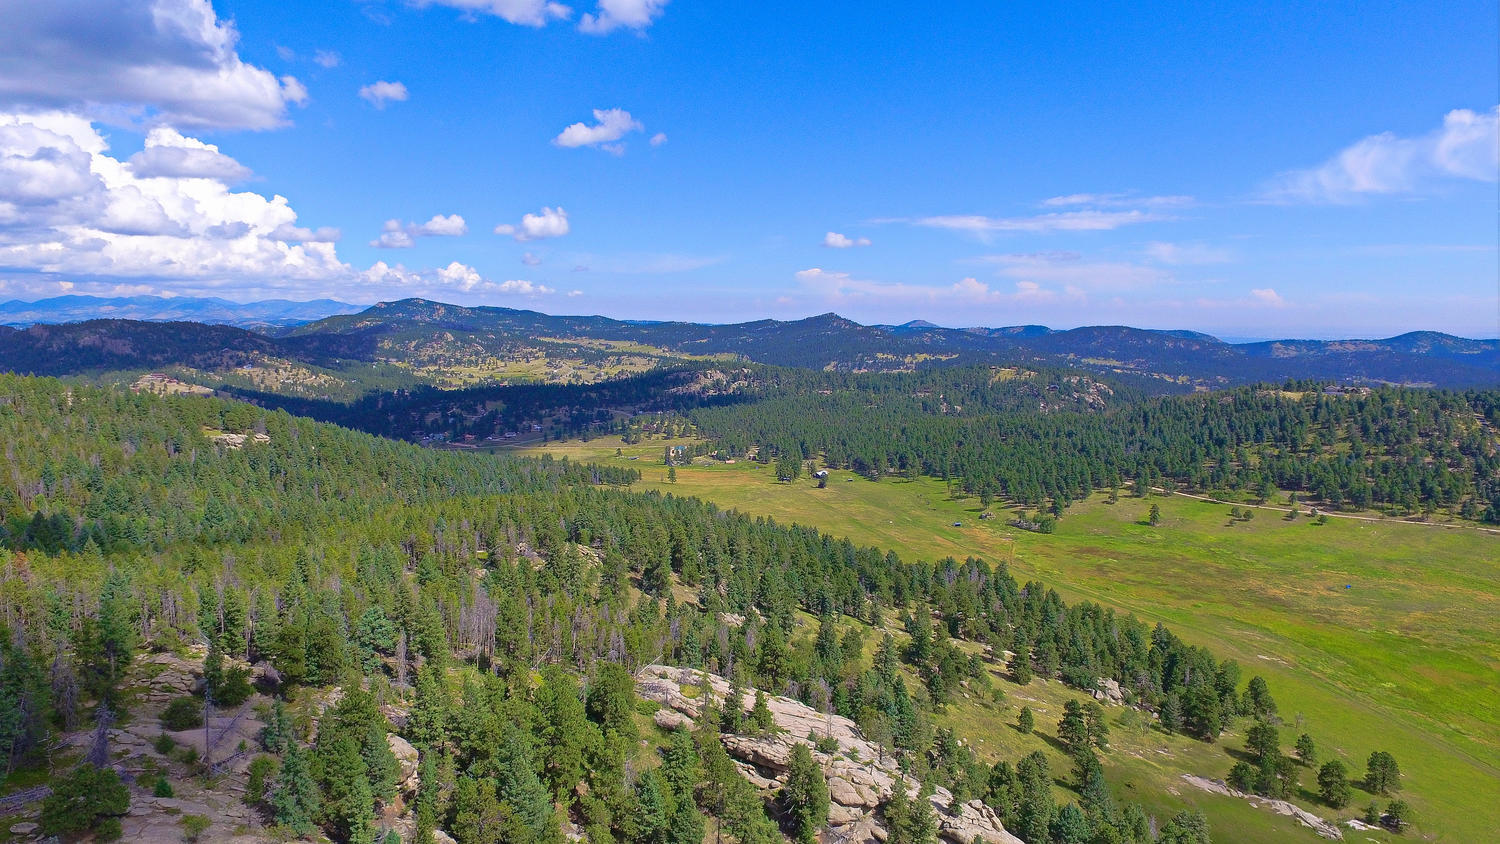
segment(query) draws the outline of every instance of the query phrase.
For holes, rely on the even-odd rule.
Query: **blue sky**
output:
[[[1500,27],[1494,2],[1085,5],[1025,4],[700,3],[687,0],[454,0],[302,3],[253,0],[62,0],[48,5],[0,0],[0,17],[19,23],[0,35],[0,297],[34,298],[63,292],[209,294],[235,299],[332,297],[361,303],[406,296],[623,317],[734,321],[835,311],[864,322],[1068,326],[1105,323],[1204,330],[1231,337],[1376,336],[1429,328],[1473,336],[1500,335],[1496,126],[1500,97]]]

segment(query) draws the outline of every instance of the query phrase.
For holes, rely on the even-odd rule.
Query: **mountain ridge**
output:
[[[557,315],[499,306],[463,306],[410,297],[285,326],[257,326],[256,332],[216,322],[227,331],[205,331],[201,322],[159,322],[115,319],[34,325],[0,333],[0,369],[56,375],[102,368],[189,366],[251,354],[274,355],[319,366],[334,360],[402,365],[415,359],[459,355],[488,360],[517,355],[540,344],[598,347],[630,343],[654,349],[658,357],[732,356],[769,365],[848,371],[904,371],[927,366],[971,364],[1062,366],[1117,376],[1150,378],[1165,392],[1301,379],[1354,383],[1391,383],[1459,388],[1500,383],[1500,340],[1464,338],[1431,331],[1415,331],[1380,339],[1310,340],[1287,339],[1234,344],[1199,331],[1142,329],[1117,324],[1057,330],[1034,325],[993,328],[948,328],[915,321],[898,326],[862,324],[830,312],[795,320],[764,319],[730,324],[626,321],[598,315]]]

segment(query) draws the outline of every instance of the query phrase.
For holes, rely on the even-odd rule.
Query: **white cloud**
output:
[[[342,63],[342,57],[337,51],[325,50],[316,50],[313,59],[315,63],[324,68],[329,69],[337,67]]]
[[[1228,263],[1231,259],[1231,254],[1228,250],[1195,243],[1181,244],[1166,242],[1151,242],[1144,248],[1147,257],[1159,263],[1171,265],[1200,265]]]
[[[388,102],[395,101],[406,101],[409,95],[406,86],[400,82],[391,82],[382,80],[359,88],[359,96],[369,102],[377,109],[383,109]]]
[[[822,243],[823,247],[842,249],[854,247],[863,247],[872,245],[868,238],[861,237],[852,239],[840,233],[830,231],[826,233]]]
[[[231,184],[244,181],[252,175],[250,170],[220,151],[217,146],[184,136],[168,126],[151,129],[146,137],[143,150],[130,158],[128,163],[136,176],[143,178],[161,177],[170,178],[208,178]]]
[[[305,105],[309,98],[306,87],[293,76],[287,75],[280,78],[283,88],[283,95],[285,100],[301,106]]]
[[[231,191],[224,181],[196,170],[190,175],[140,175],[136,164],[109,156],[106,140],[87,118],[69,114],[0,114],[0,292],[41,296],[70,291],[109,295],[146,290],[157,295],[217,293],[221,295],[391,297],[414,295],[539,296],[554,292],[543,284],[495,282],[458,261],[437,268],[412,270],[379,262],[362,272],[340,261],[336,252],[337,229],[301,227],[286,197]],[[436,215],[424,223],[393,227],[405,237],[456,235],[468,230],[464,219],[456,215]],[[164,132],[153,135],[152,145],[208,152],[212,147],[188,136]]]
[[[386,220],[380,235],[369,244],[378,248],[409,248],[414,246],[416,238],[432,236],[452,237],[464,235],[468,230],[466,222],[462,216],[455,214],[446,216],[439,214],[422,224],[410,223],[403,225],[399,219]]]
[[[982,304],[1009,304],[1048,303],[1085,300],[1083,292],[1075,288],[1067,288],[1061,291],[1045,288],[1033,281],[1017,281],[1009,292],[992,289],[989,285],[972,277],[966,277],[950,285],[924,285],[856,279],[846,272],[811,268],[795,273],[799,284],[828,304],[843,306],[864,304],[956,306],[970,306]]]
[[[543,207],[538,214],[525,213],[519,224],[501,224],[496,226],[494,230],[496,234],[512,236],[516,241],[523,242],[541,239],[559,237],[569,233],[570,225],[566,211],[562,208]]]
[[[414,233],[423,236],[460,236],[466,234],[468,230],[466,222],[462,216],[455,214],[445,216],[440,214],[415,228]]]
[[[658,147],[668,143],[668,137],[666,133],[658,132],[649,139],[649,144],[653,147]]]
[[[282,224],[275,229],[271,235],[274,239],[290,242],[337,242],[341,237],[341,231],[335,227],[319,227],[315,229],[300,227],[290,224]]]
[[[503,293],[529,296],[546,295],[555,292],[552,288],[525,280],[508,280],[498,284],[497,291]]]
[[[1250,291],[1251,301],[1256,304],[1279,308],[1286,306],[1286,301],[1273,289],[1265,288],[1263,289],[1253,289]]]
[[[649,27],[663,12],[669,0],[599,0],[597,14],[584,14],[580,21],[579,30],[592,34],[606,34],[622,27],[632,29],[640,32]]]
[[[584,295],[582,290],[575,289],[567,292],[566,296],[570,298],[575,298]]]
[[[592,112],[596,123],[591,126],[581,122],[571,124],[551,141],[556,146],[567,148],[590,146],[604,149],[618,155],[623,152],[623,145],[616,143],[628,133],[644,131],[644,125],[622,109],[615,108],[606,110],[596,109]]]
[[[1500,105],[1489,111],[1477,113],[1464,108],[1448,112],[1439,128],[1418,137],[1403,137],[1387,132],[1363,138],[1315,168],[1285,172],[1272,180],[1261,196],[1271,202],[1298,203],[1345,203],[1373,195],[1421,193],[1449,180],[1496,182],[1500,173]]]
[[[349,271],[337,258],[330,238],[291,237],[308,231],[296,227],[297,216],[284,197],[230,191],[225,182],[198,168],[204,161],[170,161],[188,174],[140,176],[135,164],[109,156],[105,140],[86,118],[67,114],[43,114],[0,114],[0,266],[19,272],[116,279],[195,280],[216,284],[247,278],[299,281],[340,277]],[[209,145],[173,132],[154,133],[148,150],[164,147],[221,155]],[[221,165],[211,154],[205,161]]]
[[[542,259],[530,251],[524,253],[520,260],[525,266],[537,266],[542,263]]]
[[[1040,205],[1047,207],[1089,206],[1102,207],[1117,207],[1126,206],[1160,208],[1174,208],[1191,206],[1195,201],[1193,197],[1182,195],[1141,196],[1125,193],[1080,193],[1053,197],[1043,201]]]
[[[370,241],[370,245],[379,248],[409,248],[415,245],[415,240],[412,234],[405,229],[398,219],[389,219],[384,225],[382,233],[374,240]]]
[[[420,270],[410,270],[400,264],[390,265],[380,261],[355,277],[367,288],[387,291],[389,295],[406,296],[425,294],[441,295],[454,293],[473,294],[492,294],[533,297],[549,295],[556,291],[552,288],[525,280],[509,280],[498,282],[486,278],[474,267],[455,261],[444,267]]]
[[[1159,221],[1168,218],[1160,214],[1133,209],[1128,211],[1112,211],[1086,210],[1049,213],[1026,217],[1001,218],[976,215],[955,215],[933,216],[904,221],[919,226],[964,232],[982,236],[1006,232],[1049,233],[1063,231],[1107,231],[1130,225]]]
[[[22,110],[70,109],[115,122],[145,121],[156,124],[227,129],[268,129],[284,124],[287,104],[305,101],[306,90],[292,77],[277,78],[271,71],[244,63],[236,52],[238,34],[230,21],[219,21],[209,0],[146,0],[102,3],[89,0],[0,0],[0,107]]]
[[[1173,286],[1177,282],[1171,274],[1159,268],[1125,262],[1089,261],[1074,252],[1038,252],[982,256],[978,261],[996,266],[996,274],[1004,278],[1047,285],[1060,286],[1066,290],[1097,292],[1138,291]]]
[[[535,27],[542,27],[555,20],[566,20],[572,15],[572,9],[566,5],[548,0],[415,0],[415,6],[437,5],[457,9],[471,18],[481,14],[494,16],[513,24]]]

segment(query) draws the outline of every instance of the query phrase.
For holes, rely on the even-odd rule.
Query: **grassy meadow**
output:
[[[1284,749],[1304,730],[1318,742],[1320,759],[1341,758],[1358,777],[1370,752],[1385,749],[1397,757],[1417,823],[1403,838],[1460,842],[1493,840],[1500,832],[1500,563],[1500,535],[1393,522],[1376,523],[1331,519],[1325,525],[1262,511],[1250,522],[1229,519],[1229,505],[1158,496],[1107,503],[1103,494],[1075,504],[1051,536],[1019,531],[1004,524],[1012,515],[997,504],[993,520],[981,521],[978,499],[950,497],[941,480],[870,480],[835,470],[824,490],[809,479],[780,484],[770,468],[753,462],[704,462],[676,467],[677,483],[667,483],[660,439],[624,447],[616,437],[535,447],[531,452],[602,462],[627,461],[645,474],[637,487],[695,496],[749,513],[821,528],[864,545],[887,547],[910,559],[975,556],[1008,563],[1018,580],[1040,579],[1070,600],[1088,599],[1165,624],[1185,639],[1240,661],[1246,675],[1264,674],[1281,708]],[[1212,747],[1146,729],[1123,728],[1105,765],[1123,798],[1142,802],[1161,816],[1189,804],[1199,806],[1215,821],[1216,840],[1253,841],[1316,837],[1292,821],[1242,801],[1199,792],[1177,778],[1183,772],[1223,778],[1244,738],[1230,733]],[[1022,698],[1074,694],[1055,682],[1018,688],[1007,681],[1008,703],[966,701],[950,707],[947,715],[987,758],[1016,758],[1046,742],[1019,734],[1012,726]],[[1353,804],[1341,813],[1300,799],[1324,818],[1356,817],[1371,798],[1356,788]],[[1038,712],[1038,733],[1054,732],[1057,718]],[[1156,528],[1144,523],[1150,504],[1159,504],[1163,519]],[[1315,790],[1315,771],[1302,771],[1303,791]],[[1053,773],[1065,780],[1068,767],[1058,753]],[[1353,839],[1383,840],[1384,833],[1351,833]],[[1046,705],[1061,712],[1061,696]]]

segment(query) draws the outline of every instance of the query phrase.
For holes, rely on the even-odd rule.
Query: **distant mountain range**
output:
[[[215,371],[263,356],[334,369],[362,363],[411,367],[419,359],[430,369],[432,360],[494,360],[533,354],[536,345],[636,343],[663,357],[725,355],[777,366],[854,371],[891,371],[938,365],[977,364],[1063,366],[1136,380],[1163,392],[1292,379],[1466,387],[1500,385],[1500,340],[1473,340],[1427,331],[1374,340],[1287,340],[1232,344],[1203,333],[1099,326],[1056,331],[1043,326],[954,329],[918,321],[895,326],[858,324],[832,313],[791,321],[765,320],[726,325],[618,320],[599,316],[561,316],[497,307],[467,307],[409,298],[303,322],[295,317],[325,309],[353,309],[339,302],[234,304],[217,300],[125,300],[156,315],[187,301],[203,302],[191,323],[161,323],[116,319],[0,330],[0,370],[55,374],[179,366]],[[202,311],[217,313],[220,326],[205,327]],[[82,310],[84,297],[63,297]],[[260,328],[253,332],[230,326],[244,323]],[[10,304],[0,314],[20,312]]]
[[[272,300],[238,303],[219,298],[203,298],[143,296],[110,298],[80,295],[69,295],[28,302],[16,300],[0,303],[0,325],[22,327],[37,324],[71,323],[95,319],[124,319],[146,321],[187,321],[238,326],[244,328],[282,327],[314,321],[331,315],[357,312],[364,307],[327,299],[308,301]]]

